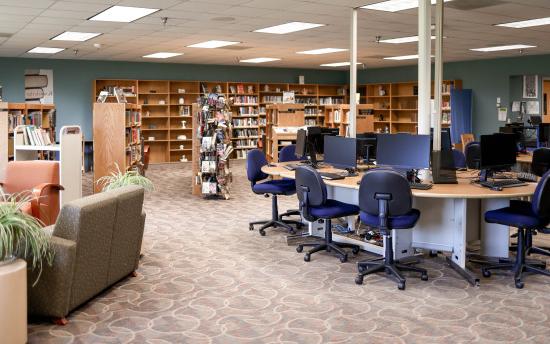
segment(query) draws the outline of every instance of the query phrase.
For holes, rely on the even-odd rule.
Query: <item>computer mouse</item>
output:
[[[496,186],[489,188],[494,191],[502,191],[503,189],[503,188],[499,186]]]

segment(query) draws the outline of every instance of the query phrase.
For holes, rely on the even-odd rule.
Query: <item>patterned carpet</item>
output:
[[[430,280],[426,282],[410,277],[405,291],[398,291],[395,283],[379,275],[368,276],[363,286],[355,286],[356,260],[368,257],[364,253],[344,264],[326,253],[315,254],[310,263],[303,262],[303,255],[286,245],[283,233],[271,230],[265,238],[248,230],[248,220],[270,218],[270,200],[252,193],[244,175],[244,163],[234,163],[234,181],[231,201],[205,200],[190,195],[190,166],[186,164],[154,166],[147,173],[158,189],[146,196],[145,208],[147,213],[144,254],[137,277],[124,280],[72,313],[67,326],[58,326],[47,323],[30,323],[28,340],[33,343],[283,343],[484,343],[502,342],[548,343],[550,335],[550,280],[537,276],[528,276],[524,290],[515,289],[511,276],[494,274],[490,279],[482,279],[481,287],[473,288],[445,265],[443,258],[427,259],[420,265],[428,269]],[[296,206],[295,198],[290,197],[280,201],[281,210]],[[86,177],[85,191],[91,188],[90,176]]]

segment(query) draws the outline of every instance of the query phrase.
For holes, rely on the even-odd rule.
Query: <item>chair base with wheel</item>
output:
[[[272,219],[268,220],[254,221],[249,223],[249,230],[255,230],[254,226],[261,225],[261,226],[258,230],[261,236],[265,236],[266,234],[265,229],[273,227],[274,228],[283,228],[287,230],[291,234],[295,234],[295,229],[290,225],[295,225],[297,229],[302,228],[303,224],[302,222],[293,220],[286,220],[282,219],[278,214],[278,210],[277,195],[271,195],[272,199]],[[268,195],[265,196],[269,197]]]
[[[296,248],[296,252],[301,253],[305,247],[312,246],[314,247],[304,254],[304,261],[309,262],[313,253],[319,252],[324,250],[327,252],[332,252],[337,255],[342,263],[346,262],[348,259],[348,255],[344,248],[351,248],[354,255],[358,254],[360,250],[359,246],[351,244],[343,243],[337,243],[332,240],[331,219],[325,219],[324,229],[325,231],[325,240],[322,244],[316,243],[305,243],[299,244]]]

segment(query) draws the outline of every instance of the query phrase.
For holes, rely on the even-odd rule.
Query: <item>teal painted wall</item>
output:
[[[68,60],[5,58],[0,58],[0,83],[3,87],[3,97],[5,101],[16,102],[24,102],[24,70],[29,69],[53,69],[54,77],[54,99],[57,109],[57,129],[64,125],[77,124],[81,126],[87,140],[91,140],[92,124],[91,105],[93,80],[102,78],[121,79],[185,80],[267,82],[298,83],[298,75],[304,75],[306,83],[330,83],[341,84],[347,82],[347,74],[340,71],[325,71],[301,69],[271,68],[232,66],[200,65],[156,63]]]
[[[460,79],[463,83],[463,88],[473,89],[473,131],[477,135],[495,132],[502,123],[497,120],[496,99],[500,96],[502,106],[508,106],[510,116],[511,107],[510,90],[510,75],[538,74],[540,83],[543,76],[550,76],[550,55],[538,55],[486,60],[452,62],[444,64],[444,79]],[[417,65],[401,67],[373,69],[358,72],[358,83],[392,82],[417,80]]]

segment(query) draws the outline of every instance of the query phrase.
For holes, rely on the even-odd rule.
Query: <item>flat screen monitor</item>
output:
[[[315,146],[317,153],[322,154],[324,154],[324,137],[327,136],[338,136],[339,134],[339,128],[329,128],[321,127],[320,129],[321,131],[320,136],[316,141]]]
[[[369,133],[365,134],[358,134],[356,139],[357,141],[357,160],[364,160],[368,159],[370,161],[375,161],[376,157],[377,134],[373,133]]]
[[[303,157],[307,155],[306,148],[306,131],[300,128],[297,132],[297,137],[295,151],[295,155],[298,157]]]
[[[348,169],[356,169],[357,165],[356,154],[356,140],[353,138],[349,138],[338,136],[324,136],[324,162],[337,168]]]
[[[452,150],[452,146],[450,129],[448,128],[442,128],[441,131],[441,151],[450,151]],[[431,150],[433,150],[433,128],[430,129]]]
[[[311,145],[315,148],[316,153],[321,154],[323,153],[322,148],[323,150],[323,141],[322,128],[317,126],[311,126],[307,128],[307,143]]]
[[[482,135],[480,139],[481,151],[480,168],[486,170],[494,170],[505,169],[513,166],[516,162],[516,155],[517,151],[516,146],[516,138],[514,134],[498,133],[497,134],[487,135]]]
[[[550,123],[541,123],[539,126],[539,144],[544,147],[550,147]]]
[[[430,135],[398,134],[379,134],[377,138],[377,165],[384,166],[390,166],[399,169],[404,169],[408,170],[415,169],[426,169],[430,167]]]

